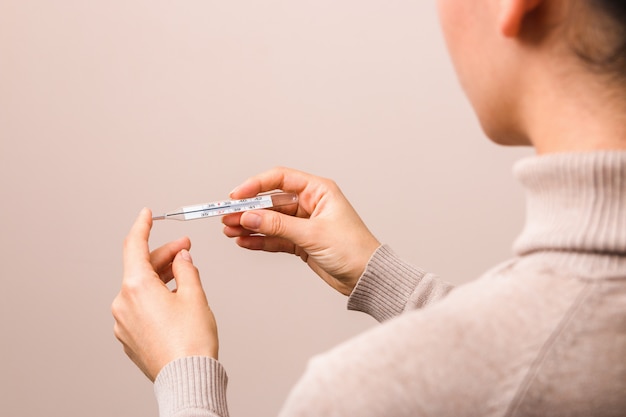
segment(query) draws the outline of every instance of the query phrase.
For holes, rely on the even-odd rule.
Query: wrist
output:
[[[377,239],[372,237],[373,238],[366,243],[364,241],[364,248],[358,251],[363,255],[357,263],[358,267],[355,268],[352,273],[350,273],[348,278],[339,282],[339,284],[336,288],[339,292],[347,296],[351,295],[363,275],[367,269],[369,263],[377,251],[382,245]]]

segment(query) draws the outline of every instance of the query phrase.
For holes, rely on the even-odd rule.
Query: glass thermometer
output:
[[[153,220],[165,220],[167,219],[184,221],[211,217],[259,209],[265,209],[298,203],[298,197],[296,193],[276,192],[268,194],[262,194],[250,198],[235,200],[225,200],[202,204],[180,207],[174,210],[159,216],[153,216]]]

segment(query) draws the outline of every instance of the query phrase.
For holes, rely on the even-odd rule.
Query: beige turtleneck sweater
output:
[[[527,225],[514,246],[516,257],[484,274],[477,281],[454,288],[434,275],[411,266],[397,258],[387,246],[379,247],[348,301],[348,308],[368,313],[383,324],[312,359],[307,370],[288,397],[279,416],[414,417],[519,416],[626,416],[626,152],[598,152],[594,153],[558,154],[523,159],[515,167],[515,174],[527,191]],[[207,357],[182,358],[167,365],[156,378],[155,389],[162,417],[227,416],[226,373],[219,363]]]

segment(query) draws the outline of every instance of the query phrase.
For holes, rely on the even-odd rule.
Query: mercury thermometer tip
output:
[[[159,215],[158,216],[154,216],[153,215],[152,220],[164,220],[166,217],[166,215]]]

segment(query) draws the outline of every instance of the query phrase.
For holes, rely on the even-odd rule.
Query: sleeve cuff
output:
[[[211,416],[228,417],[228,410],[226,397],[227,377],[225,370],[219,362],[212,358],[206,357],[185,357],[170,362],[161,370],[156,379],[154,385],[155,392],[158,403],[160,417],[172,417],[178,415],[187,415],[184,410],[202,410],[207,413],[202,415]]]
[[[373,255],[348,300],[348,309],[364,312],[381,322],[402,314],[405,310],[420,308],[445,296],[453,287],[452,285],[441,281],[434,275],[412,266],[398,258],[396,254],[386,245],[381,245]]]

